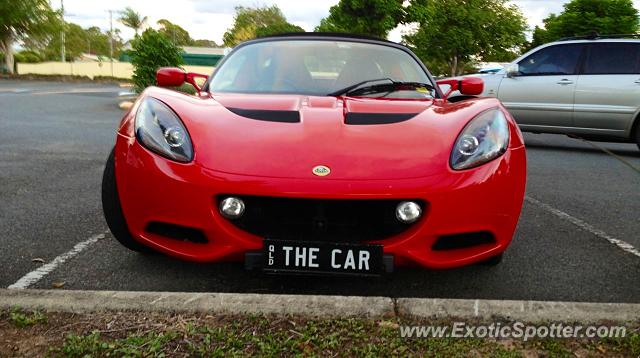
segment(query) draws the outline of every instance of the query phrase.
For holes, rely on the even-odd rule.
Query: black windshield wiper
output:
[[[389,84],[394,82],[392,79],[388,78],[378,78],[380,79],[375,79],[367,80],[357,83],[327,94],[327,96],[338,96],[346,94],[365,85],[375,82],[379,82],[386,81],[388,85]]]
[[[405,87],[416,89],[419,88],[425,88],[431,91],[435,89],[431,84],[416,82],[409,82],[395,81],[389,78],[384,78],[378,79],[364,81],[327,94],[327,96],[357,95],[364,95],[376,93],[392,92]],[[384,81],[387,83],[372,84],[370,83],[379,82]]]

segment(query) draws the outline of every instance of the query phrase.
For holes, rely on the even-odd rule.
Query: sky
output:
[[[224,33],[233,23],[234,7],[239,5],[248,6],[259,6],[276,4],[282,10],[288,21],[303,28],[308,31],[312,31],[322,18],[326,17],[331,6],[336,4],[339,0],[173,0],[51,0],[52,7],[57,8],[64,2],[66,21],[76,23],[83,27],[97,26],[105,30],[110,29],[109,10],[113,10],[113,27],[121,30],[122,37],[126,40],[133,37],[133,31],[117,21],[118,12],[128,6],[149,18],[148,24],[153,27],[157,27],[156,22],[164,18],[186,29],[194,39],[206,39],[213,40],[220,44]],[[542,20],[551,13],[558,13],[562,11],[565,0],[512,0],[511,2],[519,6],[527,19],[530,27],[542,24]],[[393,30],[388,37],[393,41],[400,41],[403,32],[410,31],[406,28],[400,27]],[[635,6],[640,9],[640,0],[634,0]]]

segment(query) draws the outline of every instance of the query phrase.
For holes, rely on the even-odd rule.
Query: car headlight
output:
[[[190,162],[193,158],[193,148],[189,135],[177,114],[161,101],[151,98],[145,98],[142,102],[136,114],[135,123],[135,131],[137,140],[144,146],[150,150],[169,159],[181,162]]]
[[[509,130],[508,123],[503,112],[498,108],[494,108],[481,113],[469,122],[457,139],[450,157],[450,165],[455,170],[461,170],[476,167],[488,162],[502,155],[507,149],[509,141]]]

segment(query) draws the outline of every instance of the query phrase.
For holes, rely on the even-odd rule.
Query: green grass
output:
[[[308,321],[304,326],[273,330],[269,329],[269,320],[257,320],[254,325],[234,324],[224,327],[190,326],[183,332],[170,331],[157,333],[133,334],[121,339],[110,340],[96,332],[84,336],[72,335],[67,336],[61,348],[52,350],[52,353],[72,357],[82,357],[88,355],[142,357],[159,356],[164,352],[171,351],[177,347],[182,347],[187,353],[197,356],[226,357],[243,357],[248,355],[269,356],[308,356],[337,354],[343,356],[362,356],[366,357],[423,355],[449,357],[461,357],[472,351],[505,357],[517,356],[516,352],[510,352],[496,344],[479,340],[441,339],[431,340],[427,339],[409,340],[400,338],[397,330],[390,328],[379,328],[372,324],[357,320]]]
[[[24,312],[19,308],[13,308],[10,313],[9,317],[11,322],[18,328],[22,328],[35,325],[41,323],[46,323],[47,319],[46,315],[41,312],[37,311],[31,312],[30,313]]]
[[[612,338],[603,340],[603,343],[613,348],[613,350],[620,353],[625,352],[629,353],[630,356],[636,357],[640,357],[640,331],[637,330],[624,338]]]
[[[561,357],[575,357],[574,352],[581,351],[580,355],[603,357],[607,356],[640,357],[640,334],[637,323],[627,328],[627,337],[615,339],[536,339],[525,342],[517,339],[501,340],[492,339],[424,338],[401,338],[398,325],[451,325],[451,320],[430,320],[415,322],[404,319],[370,320],[359,318],[329,319],[310,319],[301,317],[248,315],[186,315],[138,312],[109,312],[82,314],[29,312],[16,308],[10,311],[0,311],[0,335],[7,344],[0,346],[0,356],[18,356],[24,351],[36,356],[71,357],[152,357],[175,356],[215,357],[276,356],[402,357],[417,356],[442,357],[495,357],[506,358],[528,356]],[[31,346],[34,341],[40,343],[36,351],[23,350]]]
[[[126,338],[113,341],[102,338],[99,332],[94,332],[83,336],[71,334],[67,336],[61,348],[57,349],[52,349],[52,353],[69,357],[104,356],[129,357],[160,357],[165,356],[164,350],[168,343],[176,339],[178,333],[158,333],[152,332],[142,335],[131,335]]]
[[[534,347],[549,354],[549,356],[561,358],[575,357],[570,347],[566,347],[566,342],[563,340],[559,340],[545,339],[532,342]]]
[[[349,356],[370,357],[389,356],[398,357],[415,356],[448,357],[488,356],[495,357],[522,357],[524,350],[532,350],[551,357],[573,357],[574,349],[581,348],[596,355],[601,354],[602,345],[606,346],[606,351],[626,356],[637,356],[640,337],[637,332],[624,339],[600,341],[597,346],[591,341],[557,340],[545,339],[528,342],[515,341],[510,347],[490,339],[409,339],[401,338],[396,327],[360,319],[312,320],[297,323],[287,320],[274,324],[274,319],[252,316],[218,326],[188,324],[181,330],[172,328],[162,331],[130,334],[124,338],[112,339],[96,332],[85,335],[67,335],[61,348],[51,350],[52,354],[72,357],[99,356],[154,357],[177,351],[194,356],[221,357],[267,356]]]

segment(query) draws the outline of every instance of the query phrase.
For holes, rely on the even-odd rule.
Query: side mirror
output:
[[[156,81],[158,86],[165,87],[178,87],[184,84],[187,78],[187,73],[183,70],[179,68],[171,67],[164,67],[157,70],[156,75]]]
[[[511,78],[519,76],[520,72],[519,71],[519,65],[516,63],[512,64],[510,64],[506,69],[506,77]]]
[[[450,87],[444,94],[445,99],[449,97],[453,92],[458,91],[463,95],[467,95],[472,96],[479,95],[483,92],[484,88],[484,82],[481,78],[477,77],[464,77],[461,79],[445,79],[437,81],[437,85],[441,87],[446,86]]]
[[[482,78],[476,77],[465,77],[458,83],[458,88],[461,94],[466,95],[474,96],[482,94],[484,87],[484,82]]]
[[[165,87],[178,87],[184,84],[185,82],[191,84],[196,90],[200,95],[201,89],[197,82],[196,83],[196,78],[203,78],[206,80],[209,76],[195,73],[188,73],[180,68],[170,67],[164,67],[157,70],[156,75],[156,81],[158,86]]]

